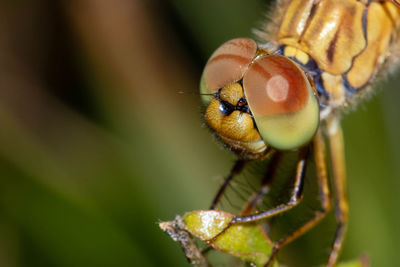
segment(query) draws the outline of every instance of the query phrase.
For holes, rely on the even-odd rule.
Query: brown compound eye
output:
[[[200,90],[201,94],[212,94],[217,92],[221,88],[242,79],[244,75],[256,54],[257,50],[257,44],[252,39],[244,38],[238,38],[229,41],[220,46],[212,55],[206,65],[201,79]],[[211,99],[203,95],[202,100],[207,104]]]
[[[304,73],[294,62],[287,58],[282,56],[272,55],[274,56],[265,56],[258,59],[250,66],[243,79],[243,84],[244,92],[260,133],[266,143],[278,149],[285,149],[283,150],[298,148],[311,140],[314,135],[319,124],[319,106],[318,101],[308,80]]]

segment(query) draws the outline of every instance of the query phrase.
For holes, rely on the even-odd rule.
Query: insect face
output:
[[[245,99],[242,86],[238,83],[232,83],[220,89],[208,105],[205,114],[206,123],[218,134],[222,141],[243,155],[246,154],[248,158],[260,156],[266,151],[267,147],[255,126],[249,107]]]
[[[285,150],[298,148],[310,141],[314,135],[319,125],[319,109],[318,100],[303,70],[295,63],[286,57],[277,55],[269,55],[264,51],[258,50],[256,43],[250,39],[241,38],[232,40],[224,44],[216,50],[209,60],[204,70],[200,87],[203,103],[207,106],[205,114],[206,122],[226,144],[245,158],[253,158],[262,157],[270,147],[277,149]]]

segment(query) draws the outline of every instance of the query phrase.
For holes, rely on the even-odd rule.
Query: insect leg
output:
[[[209,241],[213,242],[222,234],[233,225],[239,223],[247,223],[269,218],[276,215],[286,211],[292,208],[297,205],[301,201],[303,193],[304,180],[306,168],[306,163],[309,151],[309,146],[305,146],[307,147],[302,148],[300,152],[299,159],[297,163],[295,176],[294,187],[291,193],[290,199],[287,203],[281,204],[271,209],[262,212],[250,214],[250,215],[234,217],[225,229],[215,236]],[[266,266],[271,263],[267,262]]]
[[[328,132],[333,173],[333,181],[335,200],[335,211],[336,219],[338,223],[332,248],[329,258],[327,266],[330,267],[334,266],[337,260],[339,253],[340,252],[347,227],[348,211],[348,206],[346,194],[346,172],[344,152],[344,144],[342,130],[337,117],[334,117],[327,120],[327,128]]]
[[[233,178],[242,171],[245,166],[247,162],[246,160],[238,159],[235,163],[231,170],[229,174],[225,179],[224,182],[219,189],[210,207],[210,209],[215,209],[215,208],[220,201],[222,196],[224,193],[227,187]]]
[[[245,206],[242,210],[241,215],[242,216],[248,215],[252,213],[254,208],[256,207],[269,191],[271,183],[273,181],[279,166],[282,160],[282,153],[280,152],[275,152],[272,157],[270,163],[266,172],[265,173],[263,178],[261,182],[260,189],[256,192],[251,197],[248,201]]]
[[[309,150],[309,146],[301,149],[296,169],[295,181],[293,190],[291,194],[290,200],[286,203],[278,205],[274,208],[261,212],[248,215],[244,216],[240,216],[233,218],[229,225],[225,230],[231,226],[231,224],[252,222],[260,220],[269,218],[273,216],[288,210],[295,206],[301,201],[302,197],[304,181],[306,162]]]
[[[321,129],[319,129],[313,141],[314,147],[314,154],[316,165],[317,177],[318,181],[319,195],[321,206],[321,210],[317,211],[312,218],[295,231],[292,233],[282,238],[274,244],[273,250],[271,254],[270,258],[267,264],[271,264],[270,263],[276,255],[280,248],[291,242],[312,228],[323,219],[331,207],[330,202],[330,195],[329,188],[325,152],[326,154],[326,149],[324,140]]]

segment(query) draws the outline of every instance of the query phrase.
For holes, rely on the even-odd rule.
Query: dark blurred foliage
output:
[[[176,0],[165,1],[105,0],[38,1],[2,0],[0,6],[0,266],[189,266],[178,246],[158,228],[157,222],[170,219],[187,211],[207,208],[224,174],[228,172],[235,156],[219,148],[202,124],[199,97],[191,93],[197,91],[202,68],[208,57],[219,44],[233,37],[251,36],[250,29],[258,24],[269,5],[268,1],[198,1]],[[400,240],[400,119],[398,78],[392,77],[373,99],[360,105],[357,110],[344,118],[344,125],[349,178],[348,185],[351,213],[349,230],[342,258],[353,258],[367,251],[374,266],[396,266]],[[325,255],[327,247],[314,252],[322,233],[330,233],[334,224],[326,222],[286,250],[300,265],[303,255]]]

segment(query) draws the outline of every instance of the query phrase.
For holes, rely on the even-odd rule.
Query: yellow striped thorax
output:
[[[296,149],[308,143],[313,137],[319,125],[320,119],[325,119],[332,110],[339,109],[352,102],[367,89],[383,64],[390,61],[398,42],[397,36],[400,23],[400,9],[390,1],[346,0],[284,0],[277,3],[278,7],[272,18],[274,22],[258,33],[258,37],[266,41],[258,43],[248,38],[238,38],[225,43],[213,53],[206,65],[201,80],[200,89],[205,107],[205,121],[220,139],[243,158],[263,158],[271,148],[281,150]]]
[[[390,56],[393,49],[397,48],[400,11],[391,1],[324,0],[294,0],[285,2],[284,14],[278,32],[275,37],[283,55],[295,59],[312,75],[319,93],[325,96],[321,101],[323,105],[333,108],[341,107],[349,102],[368,86],[382,65]]]

